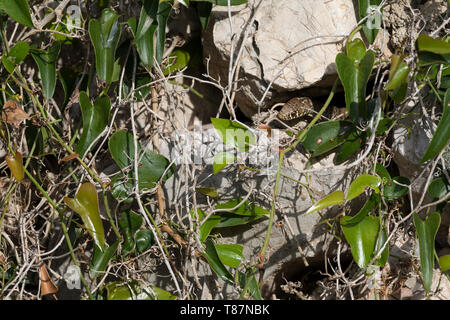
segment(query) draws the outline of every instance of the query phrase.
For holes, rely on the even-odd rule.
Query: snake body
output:
[[[285,121],[297,119],[311,113],[310,112],[314,108],[312,100],[308,97],[296,97],[291,99],[283,105],[282,109],[279,111],[278,115],[279,119]]]

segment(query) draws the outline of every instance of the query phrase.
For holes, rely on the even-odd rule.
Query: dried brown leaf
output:
[[[9,100],[3,105],[2,115],[1,117],[3,121],[10,124],[14,124],[17,128],[23,120],[26,120],[30,119],[30,118],[26,112],[13,100]]]

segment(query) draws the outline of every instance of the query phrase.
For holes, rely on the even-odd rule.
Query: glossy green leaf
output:
[[[238,215],[252,216],[253,215],[268,215],[269,211],[266,210],[247,201],[246,201],[241,205],[238,208],[234,209],[236,206],[242,202],[242,198],[236,198],[238,199],[231,200],[224,203],[217,204],[215,208],[218,209],[230,209],[229,213],[232,213]]]
[[[344,143],[347,137],[351,132],[355,132],[355,127],[351,122],[345,121],[327,121],[318,124],[312,127],[307,133],[302,143],[306,150],[313,153],[312,156],[314,157],[319,156],[327,152]]]
[[[196,188],[195,191],[201,193],[210,197],[216,198],[220,197],[219,196],[216,189],[215,188],[211,188],[207,187],[209,188]]]
[[[242,4],[247,3],[248,0],[190,0],[192,2],[208,2],[215,5],[223,6],[227,6],[229,1],[230,5],[233,6]]]
[[[217,253],[221,261],[224,265],[229,266],[233,268],[237,268],[244,257],[243,256],[243,246],[238,244],[217,244],[215,245]]]
[[[305,214],[309,214],[327,207],[330,206],[340,204],[344,204],[344,194],[342,191],[338,190],[328,195],[316,203],[311,207],[308,210]]]
[[[14,68],[24,60],[28,54],[30,47],[28,43],[21,41],[22,42],[17,42],[10,50],[7,55],[5,53],[2,57],[2,62],[5,68],[9,73],[13,73],[14,72]]]
[[[0,0],[0,9],[4,10],[11,18],[23,25],[29,27],[33,27],[33,23],[31,17],[29,5],[27,0]]]
[[[255,300],[262,300],[262,298],[260,290],[256,276],[257,272],[256,268],[252,267],[252,268],[247,269],[245,273],[238,271],[238,279],[241,286],[244,289],[252,295]],[[243,296],[245,293],[247,292],[243,292]]]
[[[187,66],[189,62],[190,58],[190,54],[186,51],[181,49],[175,49],[169,56],[167,65],[163,70],[163,74],[166,76],[174,72],[181,70]]]
[[[155,294],[156,295],[155,299],[158,300],[176,300],[177,298],[178,297],[174,296],[169,292],[160,288],[153,286],[151,286],[152,290]]]
[[[367,119],[367,114],[365,98],[366,98],[366,87],[371,74],[375,59],[375,52],[368,50],[360,62],[355,65],[354,61],[343,53],[339,53],[336,57],[336,63],[338,74],[345,91],[345,95],[346,107],[350,117],[355,124],[359,124],[360,119]]]
[[[400,183],[404,185],[410,185],[410,182],[408,178],[404,177],[394,177],[393,179],[389,179],[384,185],[384,195],[385,199],[391,201],[399,198],[403,196],[408,193],[408,187],[399,185],[400,184],[394,183],[396,182]]]
[[[207,238],[212,230],[221,220],[220,216],[215,215],[211,215],[208,219],[208,220],[203,222],[203,221],[206,216],[206,215],[201,209],[197,209],[198,220],[200,224],[201,223],[202,223],[199,229],[199,241],[203,243]],[[194,220],[196,218],[192,211],[191,210],[191,215]]]
[[[139,22],[134,33],[134,41],[140,58],[145,67],[150,70],[153,64],[154,50],[154,34],[156,30],[157,26],[155,19],[158,11],[158,0],[144,0],[140,15]],[[132,19],[135,18],[130,18],[128,22],[129,25],[133,23]]]
[[[24,177],[24,173],[23,158],[21,153],[19,152],[15,152],[14,156],[7,155],[5,158],[6,163],[15,179],[19,182],[21,182]]]
[[[444,272],[450,270],[450,255],[445,255],[440,257],[439,258],[439,263],[440,269]]]
[[[261,215],[245,216],[238,215],[226,213],[222,213],[219,215],[221,219],[220,223],[215,226],[215,228],[224,228],[231,227],[248,224],[264,218],[265,217]]]
[[[131,211],[122,212],[122,218],[118,222],[120,231],[124,239],[124,242],[122,246],[122,255],[126,255],[130,253],[134,250],[135,244],[135,234],[139,229],[142,226],[143,220],[142,216],[135,213]]]
[[[382,165],[378,163],[376,164],[376,168],[375,170],[378,175],[384,180],[392,179],[389,173],[386,168]]]
[[[129,287],[130,286],[125,285],[120,282],[114,282],[107,285],[106,284],[107,294],[107,300],[131,300],[133,299],[133,295]]]
[[[139,165],[138,170],[139,184],[140,188],[153,188],[160,179],[168,167],[170,163],[165,157],[154,152],[146,148],[144,151],[138,142],[138,153]],[[123,130],[114,132],[109,141],[109,150],[114,160],[121,169],[126,169],[130,170],[129,175],[134,183],[135,170],[134,169],[134,160],[135,154],[133,135]],[[166,175],[164,176],[163,181],[169,178],[173,173],[175,169],[175,165],[172,165],[167,171]]]
[[[447,144],[450,139],[450,89],[447,89],[445,95],[443,102],[443,113],[441,119],[430,143],[421,161],[423,163],[433,158],[441,152],[441,151]]]
[[[61,45],[58,41],[55,44],[46,50],[39,50],[35,49],[31,51],[31,54],[38,66],[41,78],[42,84],[42,88],[44,96],[49,99],[52,98],[55,90],[56,82],[56,65],[60,50]]]
[[[359,150],[365,139],[365,133],[360,133],[355,130],[350,133],[346,138],[344,142],[339,149],[339,150],[336,154],[335,161],[334,159],[335,164],[340,164],[347,160]]]
[[[207,259],[207,260],[211,268],[220,278],[226,282],[231,283],[233,283],[234,279],[230,272],[229,272],[221,261],[218,254],[214,244],[212,240],[211,239],[207,239],[205,244],[206,244],[205,252],[201,254]]]
[[[381,199],[380,195],[376,193],[372,193],[370,197],[366,202],[363,207],[357,214],[351,217],[349,217],[343,220],[340,221],[341,225],[350,226],[355,225],[359,223],[380,203]]]
[[[245,152],[249,150],[251,146],[255,144],[255,137],[253,133],[244,126],[236,122],[226,119],[215,118],[211,118],[212,123],[223,142],[227,145],[236,147],[240,152]]]
[[[380,120],[376,131],[376,135],[380,135],[387,131],[392,125],[394,122],[394,120],[390,118],[384,118]],[[395,102],[395,97],[394,100]]]
[[[83,131],[80,139],[76,147],[76,151],[82,158],[91,144],[103,131],[106,127],[108,123],[110,112],[110,101],[108,96],[100,96],[94,101],[94,105],[92,105],[88,96],[83,90],[79,94],[79,102],[82,114],[83,124]]]
[[[173,6],[170,2],[161,2],[160,0],[156,17],[157,26],[156,31],[156,37],[155,56],[157,64],[161,64],[164,53],[165,47],[166,31],[166,27],[167,21]]]
[[[384,227],[379,234],[377,238],[374,254],[376,254],[385,244],[387,240],[387,233]],[[379,258],[377,259],[376,264],[381,267],[382,267],[387,263],[389,256],[389,245],[386,245],[385,249],[382,252]]]
[[[136,250],[138,254],[142,253],[149,249],[155,242],[153,234],[151,230],[146,229],[142,229],[137,232],[135,237],[136,239]]]
[[[90,274],[91,278],[94,279],[99,276],[101,276],[106,269],[109,262],[114,256],[117,250],[120,241],[118,239],[112,246],[108,247],[102,251],[98,246],[94,245],[94,254],[92,260],[91,259]]]
[[[442,177],[435,179],[430,183],[430,184],[427,191],[430,195],[437,199],[439,199],[449,192],[450,192],[450,185],[446,179]]]
[[[353,258],[360,268],[365,268],[373,257],[380,226],[379,218],[367,216],[357,224],[347,225],[346,221],[352,218],[351,217],[345,216],[341,218],[341,225],[345,238],[350,245]]]
[[[361,39],[357,38],[347,43],[347,56],[352,59],[353,59],[355,63],[359,63],[362,59],[366,53],[366,47],[364,43]]]
[[[89,33],[91,41],[94,47],[96,60],[96,68],[99,79],[109,84],[112,82],[113,78],[115,60],[115,54],[120,37],[121,29],[118,22],[118,16],[113,10],[106,8],[102,12],[100,20],[92,19],[89,22]]]
[[[380,193],[379,188],[378,188],[381,182],[381,180],[379,177],[367,174],[363,174],[363,175],[358,176],[351,184],[347,192],[346,201],[347,202],[355,198],[364,192],[366,187],[372,188],[375,192]]]
[[[105,248],[105,238],[103,226],[100,216],[98,202],[97,192],[95,186],[89,182],[82,184],[82,185],[74,198],[64,197],[64,203],[74,211],[80,215],[86,229],[93,238],[96,245],[102,250]]]
[[[220,152],[214,157],[213,164],[213,173],[216,174],[219,172],[229,164],[234,162],[235,160],[236,162],[236,157],[234,154],[227,152]]]
[[[381,22],[382,18],[378,12],[373,15],[373,16],[369,17],[363,25],[363,31],[366,37],[371,45],[375,40],[379,30],[381,27]],[[370,6],[375,7],[379,6],[382,0],[359,0],[359,19],[362,19],[370,14]]]
[[[431,52],[435,54],[450,54],[450,43],[447,42],[442,40],[436,39],[433,38],[425,34],[421,34],[417,39],[417,46],[419,51],[422,51]]]
[[[386,91],[393,90],[400,86],[403,83],[407,82],[408,78],[408,75],[410,70],[407,64],[403,61],[402,61],[401,57],[397,55],[393,55],[391,58],[391,65],[388,83],[387,84],[385,88]]]
[[[416,235],[419,241],[419,245],[420,261],[422,276],[425,290],[428,292],[431,286],[434,266],[435,239],[441,220],[440,214],[437,212],[432,213],[424,222],[417,213],[413,212],[413,219],[414,225],[416,229]]]

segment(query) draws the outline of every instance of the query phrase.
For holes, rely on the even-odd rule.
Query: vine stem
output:
[[[259,267],[262,268],[265,263],[265,253],[267,249],[269,242],[274,218],[276,209],[276,202],[277,196],[279,189],[280,180],[282,175],[281,171],[284,158],[287,153],[293,149],[302,141],[306,134],[309,130],[320,118],[324,112],[331,102],[331,101],[334,96],[335,91],[339,82],[339,78],[336,79],[329,95],[328,98],[320,110],[313,119],[298,137],[292,145],[285,149],[280,152],[273,195],[271,209],[269,217],[269,221],[267,230],[263,246],[259,254],[260,263]]]

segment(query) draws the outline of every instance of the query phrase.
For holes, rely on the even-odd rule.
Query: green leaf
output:
[[[238,272],[238,279],[240,284],[242,288],[246,288],[246,292],[247,291],[252,295],[255,300],[262,300],[262,298],[259,286],[255,276],[257,272],[254,267],[250,267],[252,268],[247,269],[245,273],[245,274],[239,271]],[[244,292],[240,295],[245,295],[246,293]]]
[[[29,6],[28,1],[24,0],[0,0],[0,9],[4,10],[11,18],[23,25],[29,27],[33,27],[33,23],[31,18]]]
[[[79,142],[76,147],[76,151],[82,158],[91,144],[103,131],[106,127],[108,123],[110,112],[110,101],[108,96],[100,96],[94,101],[94,105],[92,105],[88,96],[85,91],[81,91],[79,95],[79,102],[82,114],[83,122],[83,131]]]
[[[242,245],[234,244],[216,244],[215,247],[218,255],[222,263],[233,268],[237,268],[244,257],[243,256],[243,247]]]
[[[374,42],[378,33],[379,29],[381,26],[376,23],[382,19],[379,13],[375,13],[372,17],[368,18],[363,25],[363,31],[366,37],[370,44]],[[360,20],[369,15],[370,11],[370,6],[379,6],[382,0],[359,0],[359,18]]]
[[[311,207],[308,210],[305,214],[309,214],[327,207],[330,206],[340,204],[344,204],[344,194],[342,191],[338,190],[328,195],[319,201]]]
[[[375,254],[384,246],[387,240],[387,233],[385,228],[383,228],[379,234],[377,240],[375,248],[374,253]],[[378,266],[382,267],[387,263],[389,256],[389,245],[386,245],[385,249],[382,252],[376,263]]]
[[[421,34],[417,39],[417,46],[419,51],[422,51],[431,52],[435,54],[450,54],[450,43],[447,42],[442,40],[436,39],[424,34]]]
[[[378,163],[376,164],[376,168],[375,170],[378,175],[383,179],[391,179],[391,177],[389,173],[386,168],[382,165]]]
[[[400,86],[403,83],[407,83],[408,79],[408,75],[410,70],[406,63],[404,62],[400,56],[396,55],[392,55],[391,60],[391,65],[388,83],[387,84],[385,88],[386,91],[393,90]]]
[[[102,250],[105,248],[105,238],[103,226],[100,216],[98,202],[97,192],[94,185],[88,182],[82,185],[74,198],[64,197],[64,203],[74,211],[80,215],[86,229],[93,238],[96,245]]]
[[[366,47],[364,43],[361,39],[357,38],[347,43],[347,56],[352,59],[353,59],[355,63],[359,63],[362,59],[366,53]]]
[[[214,157],[213,164],[213,173],[216,174],[219,172],[224,168],[230,163],[232,163],[236,160],[236,156],[234,154],[227,152],[220,152]]]
[[[266,210],[247,201],[246,201],[241,205],[238,208],[234,209],[232,209],[242,202],[242,198],[236,198],[238,199],[231,200],[224,203],[217,204],[215,208],[218,209],[230,209],[229,213],[232,213],[238,215],[252,216],[253,215],[268,215],[269,211]]]
[[[122,284],[121,282],[117,281],[118,282],[113,282],[106,285],[107,293],[107,300],[132,300],[133,296],[133,295],[130,289],[126,284]]]
[[[408,178],[404,177],[394,177],[393,179],[389,179],[384,185],[384,196],[386,200],[391,201],[399,198],[403,196],[408,193],[408,187],[399,185],[400,184],[394,183],[397,182],[406,185],[410,185],[410,182]]]
[[[221,220],[220,216],[214,215],[213,215],[209,217],[207,221],[203,222],[199,229],[199,241],[203,243],[207,238],[212,230]],[[206,215],[205,214],[201,209],[197,209],[198,220],[200,224],[204,219]],[[194,220],[196,218],[192,210],[191,212],[191,216]]]
[[[365,139],[365,132],[361,133],[360,133],[355,130],[350,133],[346,138],[344,142],[339,149],[339,150],[336,154],[335,160],[335,164],[340,164],[345,161],[347,160],[359,150]]]
[[[237,215],[226,213],[222,213],[219,215],[221,219],[220,223],[215,226],[215,228],[223,228],[232,227],[240,225],[245,225],[261,219],[265,217],[261,215],[245,216]]]
[[[115,52],[117,48],[120,37],[121,29],[118,22],[118,15],[112,10],[105,8],[102,12],[100,20],[92,19],[89,22],[89,33],[91,41],[94,47],[96,59],[96,68],[99,79],[106,82],[107,84],[111,83],[113,79],[115,59]]]
[[[419,241],[419,245],[420,261],[422,276],[426,292],[429,292],[431,286],[434,266],[435,239],[441,220],[440,214],[437,212],[432,213],[424,222],[417,213],[413,212],[413,219],[416,230],[416,235]]]
[[[209,22],[211,12],[212,8],[212,4],[207,2],[201,2],[197,4],[197,14],[199,18],[203,30],[205,30]]]
[[[157,287],[153,286],[151,286],[152,290],[155,294],[156,296],[156,300],[176,300],[177,298],[178,297],[174,296],[167,291]]]
[[[228,283],[232,284],[234,279],[230,272],[229,272],[221,261],[218,254],[214,244],[212,240],[207,238],[206,243],[205,253],[201,253],[207,260],[212,270],[223,280]]]
[[[390,118],[384,118],[380,120],[376,131],[376,135],[380,135],[387,131],[392,125],[394,122],[394,120]],[[403,98],[402,99],[403,101]],[[395,102],[395,99],[394,100]]]
[[[437,128],[431,141],[422,159],[421,158],[421,163],[423,163],[428,160],[429,160],[439,154],[441,151],[447,144],[450,138],[450,89],[447,89],[445,95],[443,102],[443,114]]]
[[[154,50],[154,34],[156,30],[157,26],[155,19],[158,11],[158,0],[145,0],[142,7],[139,20],[139,23],[133,34],[135,38],[134,41],[140,58],[145,67],[150,70],[153,64]],[[129,26],[130,25],[136,22],[131,19],[135,18],[130,18],[128,22]]]
[[[52,98],[53,96],[56,84],[56,65],[59,54],[60,48],[61,46],[59,42],[57,42],[47,50],[39,50],[35,49],[31,51],[31,54],[38,66],[42,82],[42,88],[44,96],[48,99]]]
[[[244,126],[237,122],[226,119],[215,118],[211,118],[211,121],[222,140],[226,145],[232,146],[237,148],[241,152],[247,152],[251,146],[255,144],[255,137],[253,133]]]
[[[372,188],[375,192],[380,193],[379,188],[378,188],[381,182],[381,180],[379,177],[367,174],[363,174],[363,175],[358,176],[351,184],[347,193],[347,195],[345,201],[347,202],[355,198],[365,191],[365,188],[368,187]]]
[[[28,43],[22,41],[17,43],[12,47],[7,55],[6,54],[2,56],[2,62],[5,68],[9,73],[13,73],[14,72],[14,68],[24,60],[28,54],[30,47]]]
[[[195,191],[201,193],[210,197],[216,198],[220,197],[219,196],[215,188],[196,188]]]
[[[181,70],[187,66],[188,64],[190,59],[190,55],[187,51],[179,49],[175,49],[169,56],[167,65],[163,70],[163,74],[166,76],[174,72]]]
[[[94,245],[94,253],[93,257],[91,261],[90,273],[92,280],[99,276],[103,274],[109,262],[114,256],[120,242],[120,239],[111,246],[102,251],[98,246]]]
[[[147,229],[142,229],[137,232],[135,238],[136,236],[136,250],[138,254],[142,253],[149,249],[155,242],[152,231]]]
[[[357,224],[347,225],[346,221],[351,219],[351,217],[345,216],[340,219],[343,232],[347,241],[350,245],[353,258],[360,268],[365,268],[373,257],[380,225],[379,218],[367,216]]]
[[[430,184],[427,191],[430,195],[437,199],[439,199],[449,192],[450,192],[450,185],[445,178],[441,177],[440,178],[434,179]]]
[[[159,65],[162,61],[165,48],[166,30],[166,26],[168,18],[172,9],[172,4],[169,2],[163,2],[159,1],[158,10],[156,17],[157,26],[156,31],[156,42],[155,55],[156,61]]]
[[[372,209],[378,205],[380,203],[381,199],[380,195],[376,193],[372,193],[370,197],[366,202],[359,212],[355,215],[344,220],[341,220],[341,225],[350,226],[351,226],[355,225],[359,223],[370,213]]]
[[[160,179],[168,167],[170,163],[165,157],[154,152],[146,148],[144,151],[138,142],[138,152],[139,166],[138,170],[139,184],[139,188],[153,188]],[[109,150],[114,160],[120,168],[130,170],[129,177],[134,181],[135,174],[134,165],[134,151],[135,153],[133,135],[123,130],[114,132],[109,141]],[[163,181],[169,178],[175,171],[175,165],[173,165],[167,170],[167,174],[163,177]]]
[[[122,218],[118,222],[121,233],[124,238],[124,242],[122,248],[122,255],[126,255],[130,253],[134,250],[135,244],[135,240],[134,236],[137,231],[142,226],[143,220],[142,216],[135,213],[131,211],[122,212]]]
[[[344,87],[345,95],[346,107],[350,117],[355,124],[359,124],[360,119],[367,120],[367,113],[365,100],[366,96],[366,87],[371,74],[375,59],[375,53],[369,49],[359,63],[355,64],[354,60],[342,53],[339,53],[336,57],[336,64],[339,77]]]
[[[450,270],[450,255],[446,255],[439,257],[439,264],[442,271],[445,272],[449,270]]]
[[[307,133],[302,143],[306,150],[313,153],[312,156],[314,157],[319,156],[327,152],[344,143],[349,134],[356,131],[354,126],[351,122],[345,121],[327,121],[318,124],[312,127]]]

